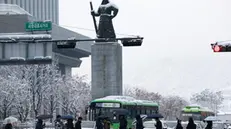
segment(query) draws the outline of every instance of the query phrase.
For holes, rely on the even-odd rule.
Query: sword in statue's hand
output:
[[[94,15],[92,15],[93,20],[96,33],[96,36],[98,31],[97,29],[96,20]],[[93,6],[91,0],[90,3],[91,12],[94,11]]]

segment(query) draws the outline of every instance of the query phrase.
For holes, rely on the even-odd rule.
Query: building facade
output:
[[[39,20],[51,20],[53,23],[58,24],[59,24],[59,0],[0,0],[0,3],[11,4],[15,4],[19,6],[24,9],[24,10],[28,12],[33,16],[37,18]]]

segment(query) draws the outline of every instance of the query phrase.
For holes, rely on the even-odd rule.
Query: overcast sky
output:
[[[116,33],[139,35],[145,38],[142,46],[134,48],[123,48],[123,81],[125,85],[133,85],[146,88],[150,91],[159,92],[163,94],[180,94],[181,96],[189,98],[191,94],[202,90],[205,88],[210,88],[214,90],[218,90],[225,87],[229,89],[231,82],[231,53],[213,54],[210,44],[216,41],[231,40],[231,0],[115,0],[113,1],[119,8],[118,16],[113,20]],[[95,37],[95,32],[74,28],[75,27],[85,28],[94,30],[93,22],[90,13],[89,0],[60,0],[60,25],[73,26],[70,29],[91,37]],[[83,61],[80,68],[74,69],[73,73],[84,74],[88,74],[90,79],[91,66],[89,57]],[[92,0],[95,10],[102,0]],[[122,35],[118,35],[120,38]]]

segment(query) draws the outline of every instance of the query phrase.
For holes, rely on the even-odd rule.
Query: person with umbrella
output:
[[[7,121],[7,124],[5,125],[5,129],[12,129],[13,128],[11,122],[9,118]]]
[[[127,121],[124,115],[120,115],[119,118],[119,120],[120,124],[119,129],[126,129],[127,127]]]
[[[66,126],[65,124],[66,129],[74,129],[73,119],[67,119],[67,121]]]
[[[109,117],[105,117],[104,122],[103,120],[104,125],[104,129],[110,129],[111,123],[109,119]]]
[[[137,115],[136,118],[136,129],[143,129],[144,128],[142,119],[141,119],[140,115]]]
[[[57,115],[56,117],[55,124],[55,129],[63,129],[64,127],[64,125],[62,121],[61,120],[61,115]]]
[[[162,122],[158,119],[160,118],[155,118],[156,122],[156,126],[155,124],[156,129],[163,129],[162,126]]]
[[[81,127],[82,117],[78,117],[78,119],[75,125],[75,129],[81,129]]]
[[[45,126],[45,124],[43,124],[43,120],[42,119],[38,119],[38,122],[36,124],[36,128],[34,129],[43,129]]]
[[[99,129],[103,129],[103,127],[102,118],[100,117],[98,117],[96,121],[96,128]]]
[[[177,117],[177,124],[176,129],[183,129],[183,126],[181,124],[181,119],[180,121]]]
[[[194,122],[193,118],[191,117],[190,116],[188,124],[186,128],[187,129],[196,129],[196,124]]]
[[[207,125],[205,129],[212,129],[213,123],[212,121],[207,121]]]

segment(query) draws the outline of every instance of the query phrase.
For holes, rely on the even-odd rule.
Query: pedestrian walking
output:
[[[57,115],[56,118],[55,122],[54,120],[55,124],[55,129],[64,129],[64,125],[62,121],[61,120],[61,115]]]
[[[181,120],[177,119],[177,124],[176,129],[183,129],[183,127],[181,123]]]
[[[137,115],[136,118],[136,129],[143,129],[144,128],[142,119],[141,119],[140,115]]]
[[[156,126],[155,124],[156,129],[163,129],[162,126],[162,122],[158,119],[160,118],[155,118],[156,122]]]
[[[12,129],[13,128],[11,122],[9,118],[7,121],[7,124],[6,124],[4,129]]]
[[[127,127],[127,121],[124,115],[120,115],[119,118],[119,120],[120,124],[119,129],[126,129]]]
[[[186,128],[187,129],[196,129],[196,124],[194,122],[193,118],[191,117],[190,116],[188,124]]]
[[[81,129],[81,127],[82,117],[78,117],[78,119],[75,125],[75,129]]]
[[[207,121],[207,125],[205,129],[212,129],[213,123],[212,121]]]

